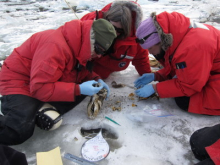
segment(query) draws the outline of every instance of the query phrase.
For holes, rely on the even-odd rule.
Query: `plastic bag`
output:
[[[154,121],[160,118],[166,117],[173,116],[172,114],[163,109],[162,109],[160,105],[158,105],[154,104],[150,106],[146,105],[144,107],[140,107],[138,110],[138,111],[127,114],[127,117],[131,120],[137,122],[149,122]]]
[[[151,107],[147,106],[144,107],[143,110],[145,112],[148,114],[149,114],[156,117],[161,117],[174,116],[172,114],[163,109],[162,109],[160,105],[153,104]]]

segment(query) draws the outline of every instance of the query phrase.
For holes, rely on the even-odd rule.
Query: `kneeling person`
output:
[[[57,29],[39,32],[33,35],[19,47],[14,49],[11,55],[5,60],[0,73],[0,94],[3,96],[1,100],[1,108],[3,115],[0,115],[0,144],[11,145],[20,144],[32,136],[35,126],[35,119],[38,126],[46,130],[56,129],[62,122],[60,116],[73,108],[83,100],[87,95],[91,96],[99,92],[102,88],[106,88],[109,96],[109,87],[99,76],[92,71],[92,59],[101,57],[104,53],[111,45],[116,35],[113,25],[104,19],[100,19],[94,21],[90,20],[86,21],[74,20],[66,23]],[[98,83],[102,84],[98,87],[93,85]],[[48,119],[50,122],[46,123]]]

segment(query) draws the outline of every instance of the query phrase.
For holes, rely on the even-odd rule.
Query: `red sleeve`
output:
[[[79,84],[77,84],[76,83],[75,88],[74,92],[75,90],[74,96],[77,96],[81,94],[80,91],[80,89]]]
[[[141,47],[138,43],[137,50],[137,54],[133,60],[132,59],[132,64],[134,65],[136,69],[140,76],[141,75],[145,73],[151,73],[150,63],[149,62],[149,58],[148,54],[149,55],[147,50],[141,48]]]
[[[163,69],[160,70],[156,72],[155,73],[155,81],[159,81],[160,82],[168,79],[166,77],[163,73]]]
[[[215,164],[218,165],[220,164],[220,139],[213,144],[212,145],[205,148],[210,157]]]

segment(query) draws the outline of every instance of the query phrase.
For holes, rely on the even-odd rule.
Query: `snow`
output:
[[[128,96],[132,93],[134,93],[134,89],[126,86],[122,88],[111,88],[111,82],[114,81],[132,86],[135,79],[139,77],[134,67],[131,64],[126,70],[111,74],[109,78],[105,80],[111,90],[109,100],[105,101],[100,114],[93,120],[88,119],[87,114],[87,105],[90,98],[88,97],[80,104],[63,116],[63,123],[59,129],[52,131],[43,131],[36,127],[34,134],[29,140],[20,145],[12,146],[13,148],[26,154],[29,165],[36,165],[36,152],[43,152],[51,150],[59,146],[61,151],[62,159],[64,165],[75,164],[63,157],[64,153],[70,153],[81,158],[81,148],[83,144],[87,139],[80,133],[81,128],[88,129],[102,128],[108,130],[108,135],[104,136],[110,146],[110,153],[106,159],[96,163],[102,165],[133,165],[143,165],[147,164],[154,165],[190,165],[199,162],[194,157],[190,149],[189,138],[194,131],[200,128],[217,124],[219,121],[219,116],[211,116],[192,114],[183,111],[179,109],[172,98],[160,99],[154,98],[150,98],[146,100],[140,100],[137,98]],[[71,10],[66,10],[68,7],[65,1],[59,0],[55,1],[49,0],[32,0],[28,1],[12,0],[8,2],[1,0],[0,17],[0,60],[4,59],[12,52],[13,48],[18,46],[23,42],[31,35],[36,32],[52,28],[57,28],[66,22],[76,18]],[[203,0],[199,1],[185,0],[160,0],[159,2],[143,0],[138,1],[142,8],[144,13],[144,18],[148,17],[154,10],[157,14],[165,10],[169,12],[177,11],[182,13],[194,20],[211,24],[220,30],[220,25],[217,21],[220,10],[219,0]],[[75,0],[74,2],[81,11],[75,14],[80,17],[92,10],[99,9],[111,1],[107,0]],[[106,119],[105,116],[109,117],[119,123],[120,126]],[[113,111],[112,106],[121,107],[121,111]],[[149,115],[153,113],[165,117],[160,117]],[[40,13],[40,9],[45,10]],[[24,5],[15,5],[20,3]]]

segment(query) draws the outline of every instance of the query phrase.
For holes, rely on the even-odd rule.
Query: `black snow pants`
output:
[[[26,155],[24,153],[17,151],[14,149],[7,146],[1,145],[0,146],[0,164],[3,165],[28,165],[26,158]]]
[[[213,144],[218,140],[220,139],[220,124],[218,124],[211,127],[206,127],[198,130],[193,133],[190,138],[190,143],[191,149],[194,155],[197,159],[201,161],[202,162],[197,163],[197,165],[214,165],[214,163],[209,156],[205,149],[205,147],[207,147]]]
[[[33,134],[35,126],[35,117],[37,112],[41,107],[41,106],[45,103],[38,100],[28,96],[23,95],[19,95],[15,94],[17,95],[7,95],[2,97],[1,100],[1,110],[3,114],[4,115],[0,115],[0,144],[7,145],[15,145],[23,143],[25,141],[30,138]],[[50,104],[56,108],[61,115],[67,112],[73,108],[81,102],[86,96],[84,95],[80,95],[75,98],[75,102],[49,102],[49,105]]]
[[[188,110],[189,105],[190,97],[182,96],[184,97],[176,97],[174,98],[176,103],[178,106],[180,108],[185,111],[189,111]]]

